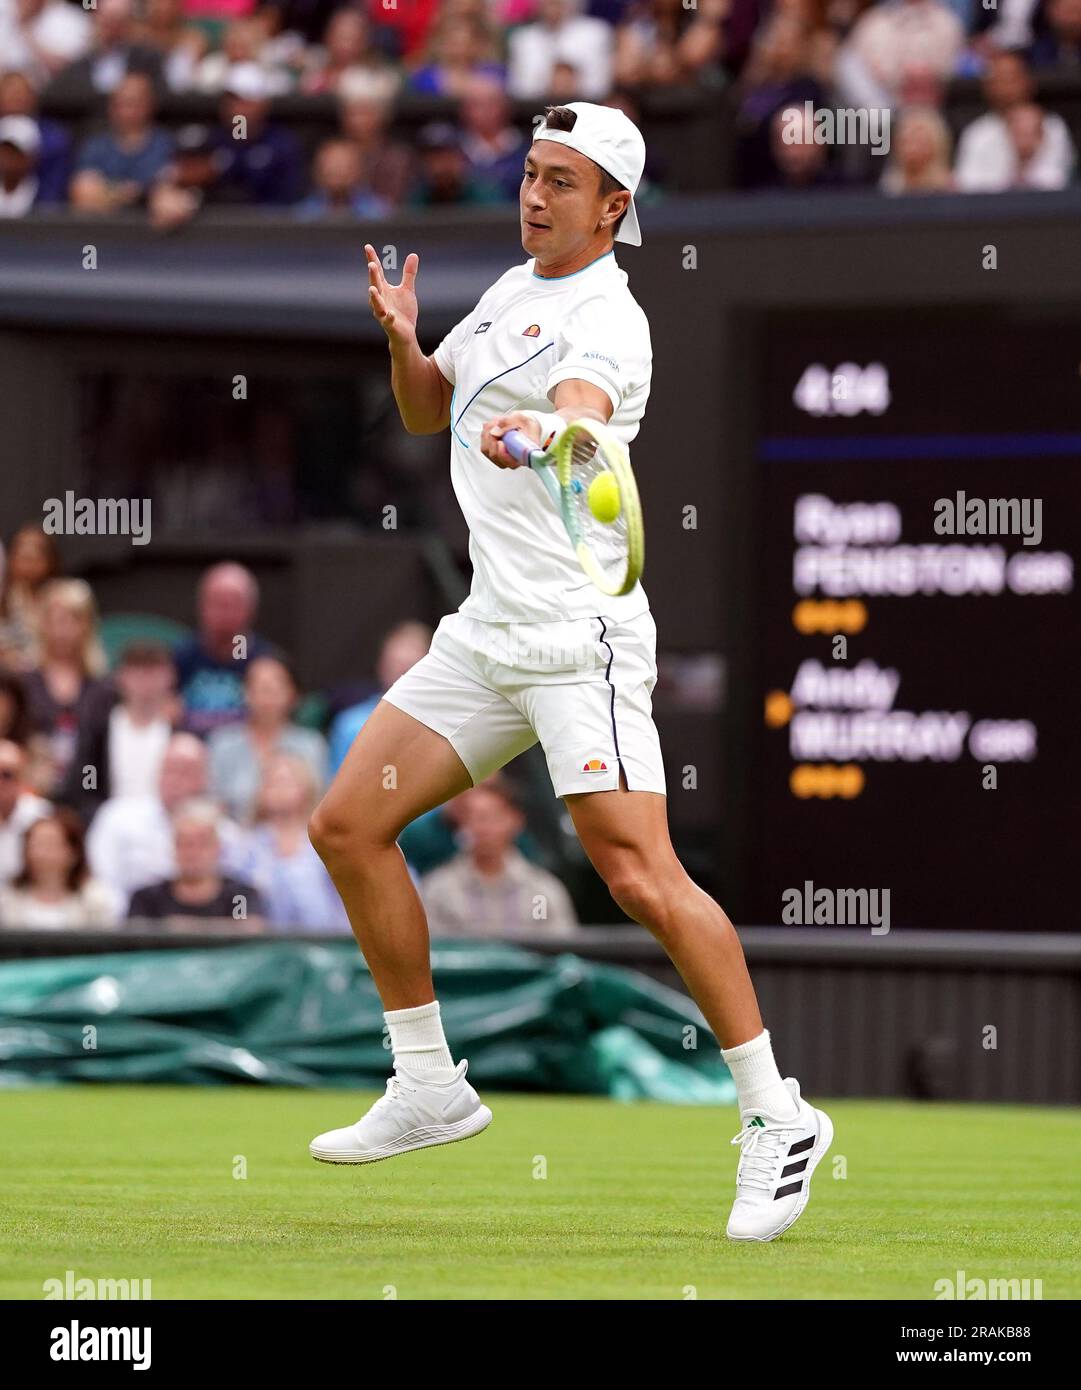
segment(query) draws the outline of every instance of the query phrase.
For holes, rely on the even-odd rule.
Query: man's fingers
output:
[[[374,314],[383,327],[388,329],[394,325],[394,313],[388,310],[378,290],[374,286],[369,288],[369,298]]]
[[[378,256],[371,244],[366,244],[365,249],[368,265],[370,283],[382,290],[386,288],[386,282]]]
[[[419,265],[419,256],[415,253],[409,253],[403,265],[402,288],[413,290]]]

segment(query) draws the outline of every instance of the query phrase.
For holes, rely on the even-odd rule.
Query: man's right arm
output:
[[[428,434],[440,432],[449,425],[452,388],[437,366],[433,357],[425,356],[420,350],[414,334],[408,343],[390,342],[391,364],[391,385],[403,424],[410,434]]]

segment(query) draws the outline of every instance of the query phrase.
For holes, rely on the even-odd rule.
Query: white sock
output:
[[[729,1067],[737,1090],[739,1109],[742,1116],[751,1111],[763,1111],[778,1118],[793,1118],[798,1112],[798,1107],[781,1077],[775,1062],[768,1031],[763,1031],[758,1037],[730,1049],[721,1049],[721,1055]]]
[[[401,1066],[413,1074],[423,1074],[423,1079],[438,1082],[450,1080],[455,1068],[443,1031],[438,1000],[422,1006],[385,1012],[384,1018],[389,1030],[395,1066]]]

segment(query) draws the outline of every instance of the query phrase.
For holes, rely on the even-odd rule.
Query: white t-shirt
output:
[[[123,705],[116,705],[110,713],[108,734],[110,797],[153,796],[158,786],[161,765],[172,731],[169,722],[163,718],[142,726],[136,726]]]
[[[649,609],[648,600],[640,583],[620,598],[603,595],[583,573],[560,518],[540,478],[530,468],[500,469],[480,453],[481,427],[492,418],[520,409],[553,411],[551,393],[562,380],[582,379],[606,391],[614,407],[608,426],[626,446],[637,435],[650,389],[652,357],[648,321],[627,287],[627,277],[610,251],[581,271],[550,279],[535,274],[533,259],[508,271],[483,295],[476,308],[445,337],[433,354],[437,367],[454,388],[451,404],[451,479],[470,533],[470,556],[474,570],[472,588],[459,611],[481,621],[530,622],[565,620],[601,614],[621,622]]]

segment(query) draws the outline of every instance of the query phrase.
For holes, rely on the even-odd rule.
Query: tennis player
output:
[[[527,154],[520,194],[521,238],[529,259],[506,272],[428,357],[418,347],[417,255],[406,257],[400,286],[389,285],[373,247],[367,246],[370,308],[388,337],[393,391],[406,429],[417,435],[451,430],[451,478],[470,531],[472,589],[458,611],[442,618],[427,655],[389,688],[355,741],[311,823],[311,838],[335,881],[386,1011],[395,1068],[384,1095],[358,1123],[317,1136],[309,1148],[314,1158],[358,1164],[478,1134],[492,1119],[447,1046],[432,983],[426,918],[396,840],[408,823],[478,782],[539,740],[556,795],[564,799],[582,844],[621,909],[660,940],[710,1025],[736,1084],[741,1120],[736,1196],[726,1233],[734,1240],[771,1240],[790,1227],[808,1203],[810,1175],[832,1140],[830,1119],[801,1098],[798,1081],[780,1077],[737,935],[722,909],[684,872],[669,839],[663,766],[650,698],[657,676],[654,622],[641,584],[615,599],[603,595],[583,573],[546,489],[532,468],[517,466],[501,441],[514,428],[547,448],[570,422],[586,418],[606,423],[625,446],[637,435],[651,386],[649,326],[614,255],[614,243],[642,243],[633,195],[642,176],[645,148],[639,129],[619,110],[577,101],[548,111]]]

